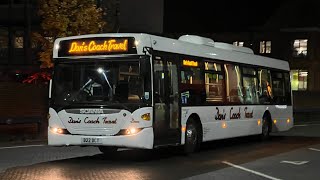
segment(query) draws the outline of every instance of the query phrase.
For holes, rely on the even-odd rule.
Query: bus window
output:
[[[198,105],[202,103],[203,103],[204,95],[204,82],[200,67],[201,67],[199,62],[195,61],[193,61],[197,66],[192,67],[188,65],[184,65],[182,62],[183,65],[180,72],[181,80],[180,79],[181,85],[180,83],[181,89],[181,98],[182,104],[194,105]]]
[[[283,74],[280,72],[272,72],[272,86],[274,94],[274,102],[277,104],[282,104],[284,103],[285,93],[284,81]]]
[[[269,70],[264,69],[260,69],[258,72],[259,84],[259,88],[258,93],[260,104],[270,104],[273,98],[273,94],[271,84],[271,75]]]
[[[285,72],[287,73],[284,73],[285,85],[285,89],[286,103],[287,105],[291,105],[292,101],[291,103],[291,88],[290,77],[289,72]]]
[[[245,98],[245,103],[248,104],[257,104],[259,103],[258,98],[258,82],[255,69],[251,68],[243,68],[243,91]]]
[[[241,73],[239,67],[240,66],[237,66],[229,64],[225,64],[224,66],[225,70],[226,84],[226,90],[227,100],[228,102],[237,103],[244,103],[243,100],[243,96],[241,78]]]
[[[224,77],[221,70],[221,64],[219,64],[211,62],[205,62],[205,71],[206,69],[205,76],[205,81],[206,97],[206,101],[209,102],[223,102],[224,96],[224,91],[225,93],[224,86]]]

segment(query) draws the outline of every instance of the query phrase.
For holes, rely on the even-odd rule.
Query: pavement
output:
[[[244,179],[248,180],[265,179],[279,180],[280,179],[308,179],[312,180],[320,179],[320,175],[318,169],[320,165],[320,126],[313,124],[304,125],[303,124],[293,127],[286,135],[273,134],[271,141],[261,142],[254,138],[238,138],[226,140],[222,140],[209,143],[204,143],[200,152],[189,156],[183,156],[179,150],[166,148],[150,151],[131,151],[129,150],[119,151],[114,155],[106,157],[102,155],[96,147],[80,147],[76,146],[64,147],[52,147],[45,144],[34,144],[15,146],[6,146],[0,147],[0,153],[1,157],[0,166],[0,180],[30,180],[55,179],[60,180],[79,179],[150,179],[154,180],[171,179],[195,180],[218,179]],[[295,132],[300,132],[301,128],[310,128],[305,130],[304,137],[295,136]],[[309,136],[317,131],[318,133],[316,137]],[[318,129],[311,129],[318,126]]]
[[[4,125],[0,125],[0,147],[13,146],[17,146],[33,144],[37,144],[41,143],[42,144],[47,142],[47,138],[44,132],[41,136],[38,132],[38,126],[35,122],[35,124],[20,124]]]

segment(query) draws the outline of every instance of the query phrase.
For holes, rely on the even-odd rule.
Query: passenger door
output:
[[[154,77],[153,89],[154,93],[154,132],[155,146],[162,145],[172,144],[176,144],[180,142],[181,133],[180,128],[180,116],[178,82],[178,68],[174,58],[176,56],[167,56],[156,53],[153,57]]]

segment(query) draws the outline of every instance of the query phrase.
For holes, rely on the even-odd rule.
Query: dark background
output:
[[[213,1],[196,0],[192,1],[164,1],[164,22],[165,22],[164,26],[165,32],[190,32],[194,33],[213,32],[223,32],[246,31],[258,26],[263,25],[283,3],[290,0],[269,0],[265,1],[255,0],[235,0]]]

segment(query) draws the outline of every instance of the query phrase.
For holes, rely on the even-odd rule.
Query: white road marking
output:
[[[0,147],[0,150],[5,149],[10,149],[23,148],[34,147],[47,146],[43,144],[41,145],[32,145],[18,146],[14,146],[4,147]]]
[[[282,161],[279,163],[285,163],[297,165],[302,165],[307,163],[310,161]]]
[[[270,176],[256,171],[249,169],[246,168],[238,165],[236,165],[232,163],[225,161],[221,162],[225,164],[226,164],[235,168],[237,168],[251,173],[256,175],[264,177],[268,179],[275,180],[281,180],[281,179]]]
[[[309,150],[316,151],[320,152],[320,149],[313,148],[309,148]]]
[[[309,126],[305,124],[301,124],[303,125],[294,125],[294,127],[304,127]]]
[[[320,126],[320,124],[300,124],[298,125],[294,125],[294,127],[299,127],[312,126]]]

